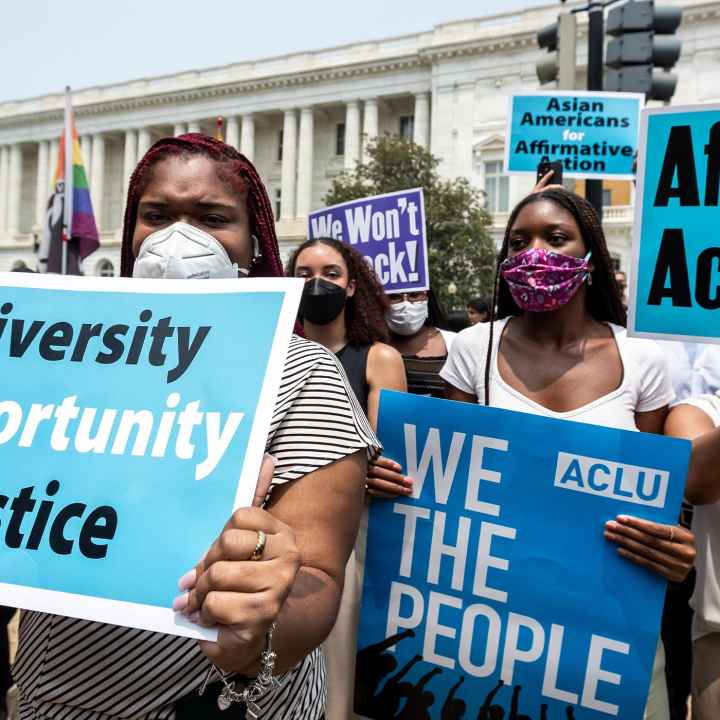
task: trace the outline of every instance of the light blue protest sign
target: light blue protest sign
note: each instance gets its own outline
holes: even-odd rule
[[[2,273],[0,283],[0,604],[194,637],[215,636],[171,611],[179,577],[193,567],[222,530],[235,508],[251,503],[302,286],[295,279],[191,281],[82,278]]]
[[[699,342],[720,343],[720,242],[716,229],[720,183],[720,105],[695,105],[644,110],[642,116],[633,246],[633,261],[629,299],[629,335]]]
[[[396,293],[429,290],[427,244],[423,192],[421,188],[369,197],[332,206],[311,213],[308,217],[308,238],[330,237],[350,245],[362,254],[388,293]]]
[[[403,472],[415,479],[413,497],[374,501],[370,509],[356,668],[356,713],[367,718],[487,719],[504,717],[531,720],[642,720],[658,637],[666,582],[657,575],[619,556],[615,545],[604,539],[604,523],[626,513],[660,523],[677,522],[691,445],[685,441],[467,404],[384,391],[380,399],[379,434],[387,456],[403,465]]]
[[[644,99],[643,94],[576,91],[515,93],[510,97],[508,138],[505,147],[505,170],[510,174],[536,174],[539,163],[545,158],[563,163],[563,177],[596,179],[600,178],[633,179],[633,165],[638,139],[639,115]]]

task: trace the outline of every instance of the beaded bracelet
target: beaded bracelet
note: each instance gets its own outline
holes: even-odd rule
[[[212,665],[200,691],[200,695],[202,695],[213,672],[219,676],[224,686],[217,700],[218,708],[223,711],[229,708],[233,703],[240,702],[246,704],[246,720],[258,720],[262,711],[256,701],[269,690],[280,688],[283,684],[273,673],[277,654],[272,648],[272,637],[277,623],[273,623],[266,636],[266,647],[260,656],[260,670],[255,679],[243,688],[236,688],[236,681],[227,681],[223,674],[216,666]]]

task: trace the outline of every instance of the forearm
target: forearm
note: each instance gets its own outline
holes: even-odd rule
[[[299,571],[292,590],[285,603],[277,621],[277,628],[273,634],[273,648],[277,655],[275,670],[276,675],[292,669],[325,640],[335,624],[342,594],[342,586],[323,571],[314,568],[303,566]],[[259,663],[257,659],[241,672],[251,676],[259,671]]]
[[[695,438],[693,443],[686,489],[686,496],[688,501],[696,505],[710,504],[720,500],[720,428]]]

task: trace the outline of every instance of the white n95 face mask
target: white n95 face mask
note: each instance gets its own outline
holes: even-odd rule
[[[398,335],[408,336],[413,335],[421,329],[428,317],[428,302],[426,300],[418,302],[412,303],[408,301],[392,304],[387,312],[385,316],[386,322],[390,330]]]
[[[139,278],[188,279],[235,278],[248,274],[247,270],[238,268],[237,263],[233,263],[224,247],[214,236],[185,222],[179,221],[150,235],[141,244],[133,269],[133,277]]]

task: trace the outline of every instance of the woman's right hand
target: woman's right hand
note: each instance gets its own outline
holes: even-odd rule
[[[217,642],[201,641],[200,648],[211,661],[223,670],[251,674],[257,672],[259,658],[265,643],[268,630],[277,619],[293,586],[302,561],[293,530],[265,510],[253,507],[236,510],[202,560],[180,580],[180,589],[185,592],[172,603],[174,608],[205,627],[217,627],[219,631]],[[252,559],[260,538],[260,531],[265,532],[265,544],[258,559]]]
[[[388,458],[379,457],[368,466],[367,488],[368,494],[375,497],[391,498],[401,496],[409,496],[412,492],[413,480],[401,474],[402,466]]]

